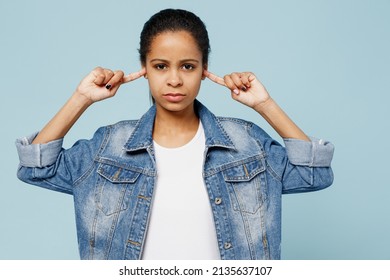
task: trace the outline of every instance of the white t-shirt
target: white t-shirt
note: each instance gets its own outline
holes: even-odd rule
[[[157,169],[157,179],[148,228],[142,259],[162,260],[166,259],[171,260],[177,259],[194,260],[220,259],[216,233],[209,199],[202,175],[205,140],[204,131],[200,121],[199,128],[193,139],[182,147],[174,148],[165,148],[154,142],[155,154]]]

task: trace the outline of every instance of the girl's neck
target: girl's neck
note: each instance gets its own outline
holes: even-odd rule
[[[169,112],[161,108],[157,108],[156,115],[153,132],[153,139],[160,145],[164,147],[170,148],[174,148],[182,146],[189,142],[195,135],[198,129],[199,123],[199,119],[194,110],[192,105],[191,109],[179,112]]]

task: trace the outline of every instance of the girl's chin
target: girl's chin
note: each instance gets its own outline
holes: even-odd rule
[[[159,107],[165,111],[174,112],[181,112],[186,110],[190,108],[193,110],[193,105],[194,101],[193,99],[191,103],[185,102],[160,102],[156,101],[156,104],[157,108]]]

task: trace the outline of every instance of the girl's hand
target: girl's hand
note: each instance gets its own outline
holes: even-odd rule
[[[250,72],[234,73],[224,76],[224,78],[219,77],[212,73],[204,70],[203,75],[216,83],[224,86],[230,89],[231,91],[232,98],[252,108],[260,114],[278,133],[283,138],[290,138],[299,139],[307,141],[311,141],[305,134],[286,114],[276,103],[270,96],[263,85],[258,81],[254,74]]]
[[[265,88],[256,77],[253,73],[247,72],[233,73],[229,75],[226,75],[222,78],[206,70],[205,69],[203,75],[214,82],[230,89],[232,98],[254,109],[270,100],[271,98],[269,94]]]
[[[130,82],[143,76],[147,73],[144,67],[139,71],[125,76],[123,71],[112,71],[108,69],[97,67],[89,74],[82,80],[77,88],[76,93],[84,97],[86,97],[89,102],[92,103],[108,98],[113,97],[116,93],[119,88],[122,84]]]

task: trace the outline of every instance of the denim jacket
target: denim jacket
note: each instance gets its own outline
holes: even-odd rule
[[[20,161],[18,177],[25,182],[53,190],[74,195],[74,201],[79,250],[81,259],[141,259],[152,206],[152,199],[157,175],[152,136],[152,132],[156,109],[153,105],[140,120],[132,121],[124,121],[98,129],[91,140],[80,140],[67,150],[62,148],[62,139],[39,145],[30,144],[36,135],[16,140]],[[285,147],[279,144],[253,123],[234,118],[217,117],[199,102],[195,101],[196,111],[203,125],[206,139],[204,157],[203,176],[212,210],[221,259],[280,259],[281,229],[281,194],[315,191],[328,187],[333,182],[333,174],[330,166],[334,148],[331,143],[313,138],[309,141],[284,139]],[[177,199],[192,199],[188,197],[177,197]]]

